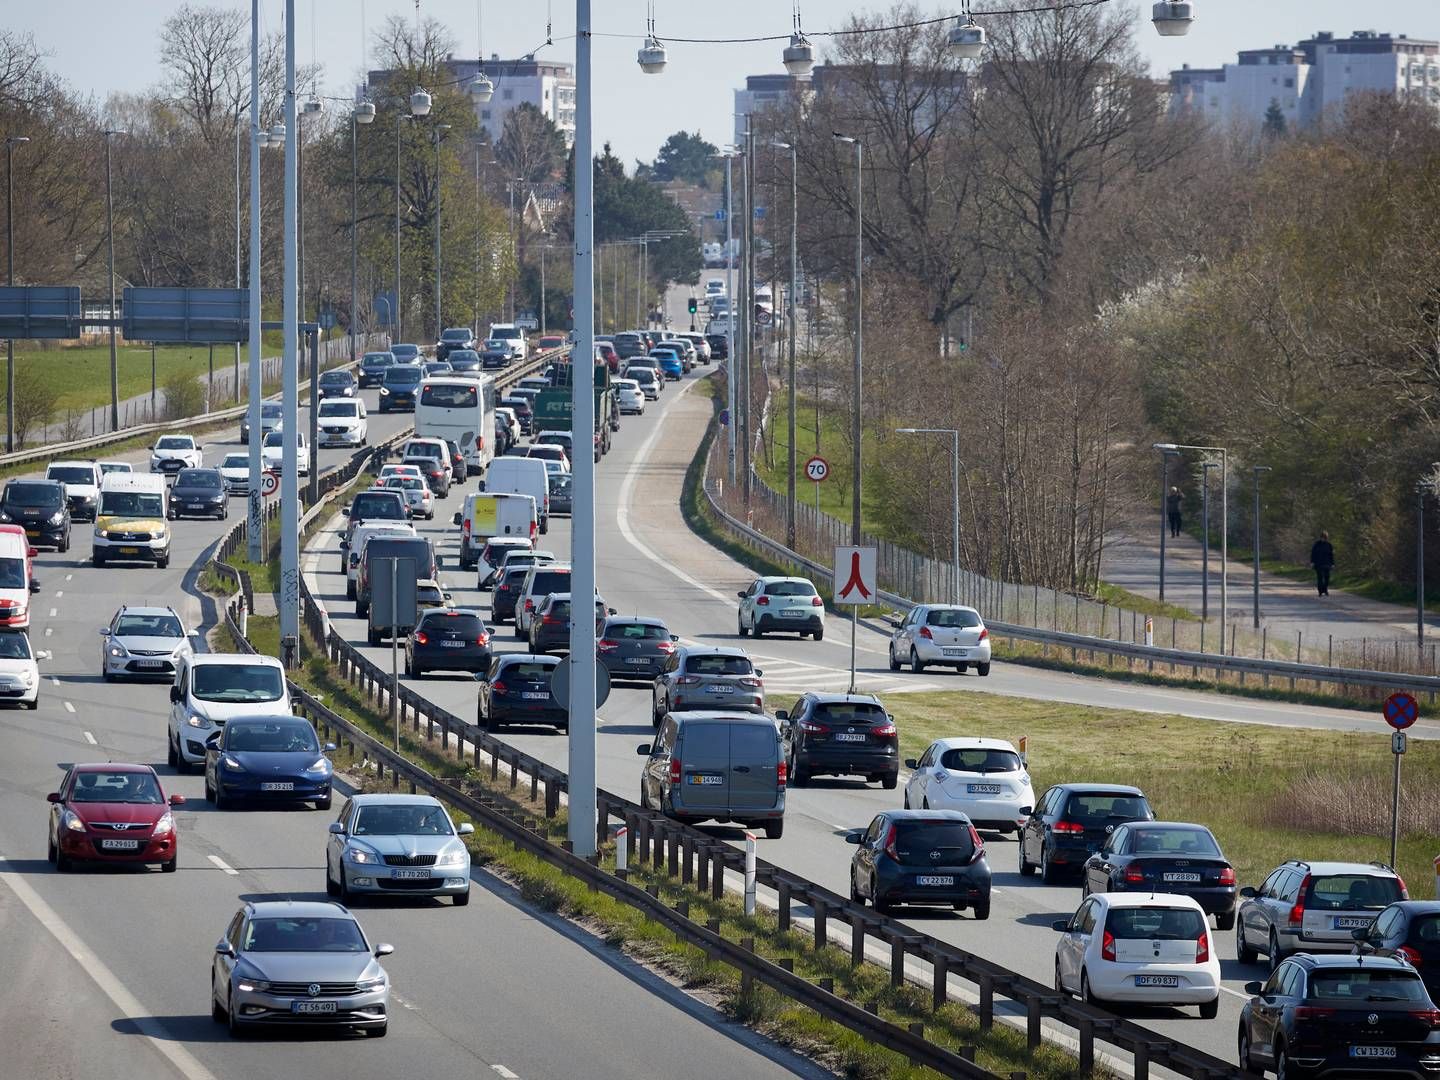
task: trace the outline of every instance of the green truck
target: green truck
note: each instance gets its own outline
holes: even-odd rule
[[[572,425],[571,391],[569,381],[570,365],[559,368],[560,379],[553,384],[553,388],[541,392],[534,401],[534,428],[537,432],[547,430],[569,430]],[[611,385],[608,364],[601,362],[595,366],[595,412],[597,429],[600,435],[600,451],[602,455],[609,452],[611,432],[619,430],[620,416],[617,396]]]

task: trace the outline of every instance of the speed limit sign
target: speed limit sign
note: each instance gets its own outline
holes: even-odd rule
[[[279,478],[275,473],[269,472],[264,472],[261,477],[261,494],[266,497],[274,496],[279,487]]]
[[[818,483],[824,481],[828,476],[830,469],[828,461],[822,457],[816,456],[809,459],[805,465],[806,476],[812,481]]]

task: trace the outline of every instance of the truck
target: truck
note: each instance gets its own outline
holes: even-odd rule
[[[551,389],[541,392],[534,401],[534,428],[537,432],[547,430],[569,430],[572,426],[571,416],[572,410],[569,378],[571,367],[567,365],[557,368],[555,380]],[[610,433],[619,430],[620,418],[618,398],[610,382],[610,371],[607,363],[601,362],[594,366],[595,416],[601,444],[601,453],[608,453],[610,446]]]

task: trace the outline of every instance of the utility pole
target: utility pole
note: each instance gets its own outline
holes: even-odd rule
[[[753,481],[752,457],[753,450],[752,418],[751,413],[753,394],[751,383],[757,334],[755,330],[754,309],[755,276],[754,193],[755,176],[754,130],[750,128],[746,131],[745,208],[745,286],[743,299],[746,315],[746,325],[743,390],[745,395],[743,405],[745,420],[743,431],[745,445],[743,451],[745,504],[748,509],[752,497]]]
[[[105,170],[107,237],[107,269],[110,303],[109,349],[111,402],[110,417],[111,431],[119,431],[118,390],[117,329],[114,321],[117,316],[115,288],[113,203],[111,157],[112,137],[125,132],[107,129],[104,133],[105,141]],[[207,402],[210,393],[207,389]]]
[[[298,642],[299,626],[299,558],[298,419],[298,270],[297,255],[298,151],[295,72],[295,0],[286,0],[285,37],[285,136],[283,226],[283,322],[281,520],[281,581],[279,616],[282,651],[287,638]],[[252,432],[252,439],[260,438],[258,430]]]
[[[262,469],[261,402],[262,391],[261,354],[262,339],[261,311],[260,230],[261,188],[260,153],[262,137],[259,112],[259,16],[260,0],[251,1],[250,179],[250,233],[248,281],[249,289],[249,371],[248,427],[247,554],[249,562],[258,565],[264,561],[265,554],[262,549],[263,517],[263,498],[260,493]],[[152,402],[154,397],[152,360]]]
[[[736,386],[735,321],[737,317],[737,306],[733,233],[733,154],[727,154],[725,161],[725,188],[727,289],[731,291],[731,300],[726,327],[727,385],[728,407],[727,442],[728,482],[732,491],[735,484],[736,466],[737,395]]]
[[[796,343],[797,322],[796,317],[796,301],[798,290],[798,156],[796,148],[792,144],[776,141],[771,145],[791,151],[791,167],[790,278],[788,290],[788,424],[787,445],[788,449],[787,488],[787,547],[794,551],[796,545],[796,478],[797,462],[796,439],[797,414]]]
[[[1260,628],[1260,588],[1261,534],[1261,497],[1260,482],[1262,473],[1271,471],[1271,467],[1261,466],[1252,466],[1254,497],[1253,518],[1252,596],[1253,602],[1253,628]]]

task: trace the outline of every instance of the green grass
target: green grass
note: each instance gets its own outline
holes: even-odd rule
[[[68,346],[44,349],[36,347],[35,342],[16,342],[16,375],[18,380],[28,371],[37,371],[58,394],[57,409],[62,416],[66,411],[81,411],[109,403],[109,345]],[[178,373],[194,377],[208,373],[209,346],[190,345],[186,346],[163,346],[156,349],[156,385],[161,393],[167,381]],[[149,392],[151,385],[151,353],[148,347],[123,346],[116,351],[120,401]],[[233,372],[233,346],[218,344],[215,348],[215,368],[220,373]]]
[[[893,695],[887,704],[896,717],[905,756],[918,756],[932,739],[960,734],[1011,740],[1028,735],[1028,758],[1037,795],[1052,783],[1079,780],[1134,784],[1143,788],[1160,819],[1201,822],[1212,829],[1243,884],[1255,884],[1286,858],[1388,861],[1392,757],[1387,736],[1276,728],[986,695],[942,693]],[[1440,744],[1413,739],[1403,764],[1402,828],[1397,867],[1417,899],[1433,895],[1432,859],[1440,846]]]
[[[796,445],[796,498],[813,507],[818,486],[821,510],[843,521],[850,520],[852,509],[851,461],[846,418],[834,414],[833,407],[822,408],[820,420],[820,454],[829,464],[830,472],[826,480],[818,485],[808,479],[804,471],[805,462],[816,453],[816,421],[814,399],[797,396]],[[758,474],[773,489],[784,493],[787,487],[788,459],[788,394],[780,389],[774,394],[769,432],[773,434],[773,450],[768,463],[763,450],[754,463]],[[874,485],[865,485],[861,493],[862,524],[870,534],[888,538],[876,505],[877,492]],[[874,432],[866,428],[863,432],[862,453],[868,457],[874,448]],[[772,440],[767,432],[766,445]]]
[[[1098,602],[1127,610],[1132,610],[1146,616],[1171,618],[1182,621],[1199,621],[1197,614],[1185,608],[1161,602],[1132,592],[1120,586],[1105,582],[1101,582],[1093,598]]]

